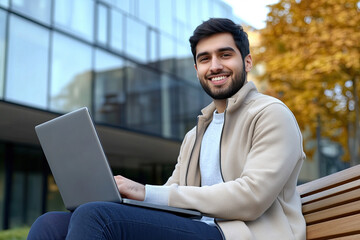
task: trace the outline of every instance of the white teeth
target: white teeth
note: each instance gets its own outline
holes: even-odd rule
[[[218,81],[222,80],[226,78],[226,76],[218,76],[220,77],[215,77],[210,80],[212,81]]]

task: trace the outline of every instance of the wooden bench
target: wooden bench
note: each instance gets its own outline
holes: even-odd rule
[[[301,196],[302,204],[302,209],[307,225],[307,239],[316,240],[328,239],[339,240],[356,240],[360,239],[360,165],[358,165],[336,173],[298,186],[297,189]]]

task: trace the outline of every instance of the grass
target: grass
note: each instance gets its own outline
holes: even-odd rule
[[[21,228],[17,228],[6,230],[0,231],[0,240],[26,240],[28,233],[30,228],[28,227],[23,227]]]

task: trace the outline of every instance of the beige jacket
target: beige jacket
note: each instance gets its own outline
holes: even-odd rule
[[[215,218],[227,240],[239,239],[243,240],[252,239],[268,240],[291,239],[301,240],[305,239],[306,230],[305,223],[301,210],[300,198],[296,190],[297,179],[305,156],[303,152],[301,133],[295,118],[289,109],[279,100],[259,93],[253,83],[249,82],[243,86],[241,90],[228,100],[220,148],[220,159],[221,171],[224,182],[211,186],[200,187],[200,180],[199,157],[202,137],[211,120],[215,107],[214,102],[202,110],[202,115],[198,117],[197,127],[188,132],[182,144],[177,164],[173,173],[165,185],[170,186],[169,202],[170,206],[192,209],[196,209],[207,215]]]

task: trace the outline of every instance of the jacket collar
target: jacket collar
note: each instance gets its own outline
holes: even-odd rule
[[[250,97],[254,94],[258,92],[256,87],[254,83],[250,81],[251,82],[246,82],[240,90],[230,98],[227,99],[227,106],[225,111],[232,111],[236,109],[242,105],[244,103],[245,103],[250,100]],[[216,109],[214,102],[213,102],[201,110],[202,115],[199,117],[203,117],[207,119],[211,118],[213,113]]]

